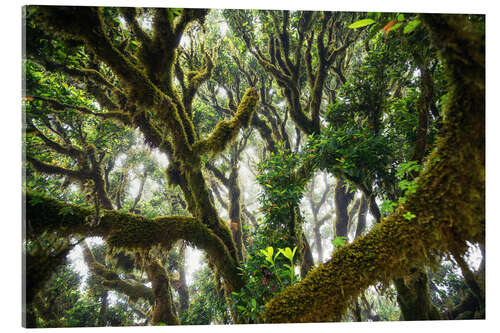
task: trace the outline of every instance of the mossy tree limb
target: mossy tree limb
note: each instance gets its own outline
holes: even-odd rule
[[[235,263],[231,260],[232,256],[223,242],[214,232],[195,218],[183,216],[160,217],[153,219],[149,219],[136,215],[106,210],[100,212],[103,214],[98,225],[88,223],[86,219],[95,216],[95,209],[74,205],[70,205],[40,196],[31,194],[26,194],[26,219],[29,226],[28,235],[34,237],[41,234],[45,231],[56,232],[61,237],[73,235],[96,236],[104,237],[110,246],[132,250],[143,250],[158,246],[169,248],[179,239],[183,239],[205,251],[209,255],[229,286],[240,287],[241,281]]]
[[[228,121],[223,120],[218,123],[216,127],[208,137],[198,142],[193,145],[193,150],[195,154],[208,154],[206,153],[216,154],[223,151],[231,141],[235,139],[238,134],[240,129],[248,127],[253,116],[259,97],[256,88],[249,88],[246,92],[232,119]]]
[[[279,294],[267,304],[264,315],[266,322],[298,322],[340,320],[346,310],[349,300],[357,296],[366,288],[379,281],[385,281],[408,274],[410,268],[432,261],[431,259],[450,251],[466,251],[465,241],[484,243],[485,218],[485,117],[484,78],[484,31],[479,30],[463,15],[421,15],[422,19],[428,26],[434,41],[439,45],[446,63],[450,85],[448,100],[444,110],[445,118],[442,130],[442,135],[417,180],[418,191],[409,197],[407,203],[399,207],[395,213],[381,222],[365,236],[349,245],[336,250],[329,261],[315,269],[300,283]],[[410,211],[415,217],[407,220],[403,215]]]
[[[83,257],[91,272],[103,279],[102,285],[110,289],[115,290],[128,296],[132,299],[135,300],[142,298],[148,301],[154,307],[154,297],[151,289],[141,284],[132,284],[122,280],[117,273],[98,262],[86,242],[82,242],[83,252]]]

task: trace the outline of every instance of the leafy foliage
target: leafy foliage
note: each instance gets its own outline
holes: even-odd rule
[[[227,323],[229,315],[227,312],[227,305],[221,290],[217,290],[217,285],[214,275],[207,266],[197,272],[194,277],[194,282],[190,287],[190,296],[192,300],[188,311],[181,319],[181,324],[201,325],[205,325],[217,323]]]
[[[240,269],[245,281],[245,287],[238,292],[231,293],[231,308],[239,313],[245,323],[258,323],[263,320],[258,316],[264,310],[264,306],[269,299],[276,293],[297,282],[298,278],[295,272],[294,258],[297,247],[292,250],[288,247],[275,249],[270,246],[264,249],[260,249],[257,253],[255,247],[251,247],[246,262]]]

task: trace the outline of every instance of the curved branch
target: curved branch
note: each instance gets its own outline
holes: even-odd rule
[[[26,160],[38,171],[46,174],[53,175],[57,175],[66,176],[72,179],[77,180],[83,180],[87,179],[91,176],[82,171],[72,170],[49,164],[38,160],[38,159],[28,156],[26,156]]]
[[[26,193],[26,222],[32,227],[32,237],[41,234],[45,231],[56,231],[60,237],[74,235],[97,236],[104,237],[110,246],[120,248],[135,250],[149,249],[155,246],[169,248],[178,240],[183,239],[206,252],[214,263],[229,286],[240,279],[239,275],[231,255],[221,239],[209,228],[195,218],[183,216],[172,216],[150,219],[131,214],[108,210],[101,210],[101,217],[98,224],[92,224],[86,221],[95,215],[95,209],[63,203],[38,195]]]
[[[128,114],[124,112],[119,111],[99,112],[95,112],[90,108],[82,105],[78,106],[73,105],[56,100],[58,99],[36,96],[32,96],[32,98],[46,102],[50,104],[54,108],[58,110],[63,111],[67,109],[75,110],[81,113],[98,117],[105,119],[116,119],[121,121],[126,124],[130,123],[130,119]]]
[[[192,103],[195,95],[200,85],[209,79],[211,75],[214,65],[212,60],[209,55],[205,53],[205,66],[203,70],[197,71],[192,71],[187,73],[188,80],[188,84],[183,91],[183,103],[187,113],[192,118]]]
[[[192,147],[194,154],[203,154],[210,153],[214,155],[223,151],[227,146],[238,134],[240,129],[248,127],[257,105],[259,99],[257,91],[255,88],[249,88],[243,97],[241,102],[233,118],[229,121],[221,120],[216,127],[208,137],[195,143]]]
[[[50,148],[56,152],[70,157],[76,158],[80,158],[85,153],[79,149],[72,145],[65,147],[55,141],[51,140],[46,136],[33,124],[31,119],[26,119],[26,121],[34,131],[34,135],[42,139],[45,144]]]
[[[82,242],[83,254],[84,259],[89,268],[92,273],[105,280],[101,282],[106,288],[112,289],[127,295],[133,299],[142,298],[146,300],[152,305],[154,305],[154,297],[151,289],[143,285],[139,284],[134,285],[120,279],[117,273],[101,264],[95,259],[95,257],[85,241]]]

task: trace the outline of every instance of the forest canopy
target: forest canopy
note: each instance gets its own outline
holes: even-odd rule
[[[32,327],[120,326],[414,320],[485,319],[485,16],[401,13],[108,7],[26,6],[23,10],[23,117],[24,292],[23,325]]]

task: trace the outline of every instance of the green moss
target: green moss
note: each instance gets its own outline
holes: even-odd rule
[[[195,154],[203,154],[210,153],[215,155],[225,150],[228,145],[235,139],[240,129],[248,127],[257,105],[259,98],[257,90],[254,88],[249,88],[246,92],[233,118],[229,121],[220,121],[210,135],[205,139],[198,142],[193,145],[193,150]]]
[[[154,298],[154,309],[152,315],[152,325],[155,325],[159,323],[165,323],[169,325],[178,325],[179,321],[174,307],[171,293],[170,280],[161,264],[156,260],[150,260],[146,266],[146,270],[149,279],[152,283],[152,291]]]
[[[205,224],[196,218],[184,216],[172,216],[149,219],[139,216],[122,212],[102,210],[103,215],[98,225],[91,225],[86,218],[95,216],[95,211],[91,208],[67,204],[38,195],[26,194],[26,221],[30,228],[30,237],[35,237],[45,232],[56,232],[59,237],[76,235],[104,237],[107,241],[108,245],[117,249],[136,250],[144,250],[157,246],[168,248],[179,239],[183,239],[195,246],[205,251],[217,267],[224,278],[229,289],[239,288],[241,284],[241,278],[238,274],[234,253],[228,249],[225,241],[232,240],[230,231],[220,223],[219,228],[215,228],[217,234]],[[59,214],[63,208],[67,211],[69,206],[71,213]]]
[[[193,213],[200,221],[214,232],[227,248],[233,260],[233,263],[237,263],[237,252],[235,243],[232,237],[232,234],[226,223],[219,218],[217,211],[210,199],[209,191],[202,173],[199,168],[193,168],[186,170],[186,177],[188,185],[195,203],[195,209]]]

